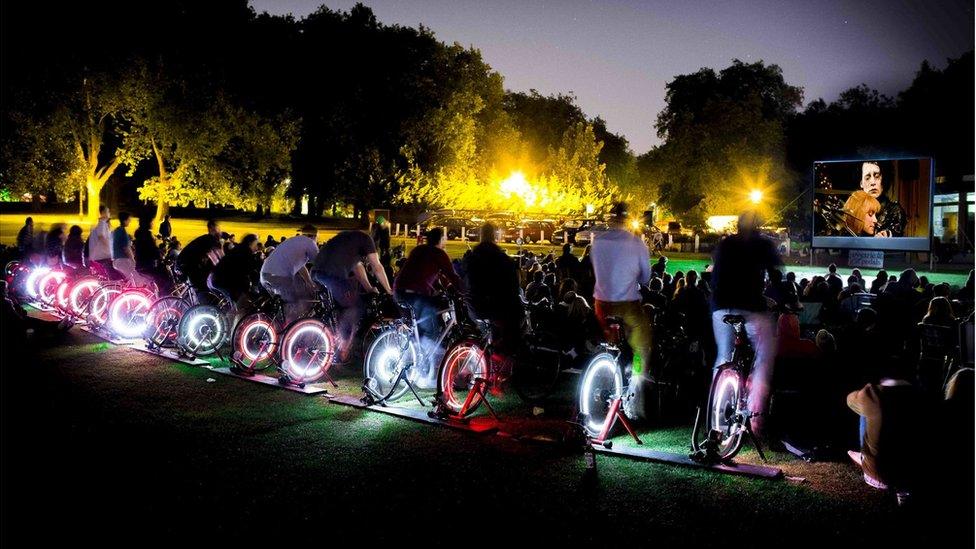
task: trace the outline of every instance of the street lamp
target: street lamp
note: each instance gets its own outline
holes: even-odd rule
[[[763,194],[761,190],[755,189],[749,192],[749,198],[750,201],[755,204],[759,204],[763,198]]]

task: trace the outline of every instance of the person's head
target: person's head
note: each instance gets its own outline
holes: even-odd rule
[[[565,243],[562,248],[562,251],[564,255],[571,255],[573,249],[572,244],[568,243]]]
[[[695,287],[697,283],[698,277],[698,272],[694,270],[689,270],[685,276],[686,281],[688,286]]]
[[[902,284],[914,289],[919,286],[920,280],[915,270],[913,269],[905,269],[901,274],[899,278]]]
[[[673,280],[673,276],[669,273],[665,272],[662,276],[662,281],[665,286],[670,284]]]
[[[103,204],[99,206],[99,219],[106,220],[110,219],[110,211],[108,206]]]
[[[164,221],[169,222],[170,220],[170,216],[171,215],[167,214],[165,215],[164,216]]]
[[[861,166],[861,178],[859,183],[862,191],[867,194],[876,199],[884,192],[882,178],[881,168],[879,162],[863,162]]]
[[[778,269],[771,269],[769,272],[769,278],[771,283],[776,284],[780,283],[783,279],[783,273]]]
[[[496,229],[494,225],[489,222],[485,222],[482,226],[480,230],[480,243],[490,243],[492,244],[496,242]]]
[[[888,282],[889,275],[888,274],[885,270],[880,270],[877,275],[876,278],[879,284],[883,284]]]
[[[551,272],[544,273],[543,283],[551,288],[551,287],[555,286],[556,280],[555,273]]]
[[[832,263],[828,265],[828,272],[831,274],[836,274],[837,268],[836,264]]]
[[[863,292],[863,289],[859,282],[854,282],[849,284],[848,289],[850,293],[859,293]]]
[[[850,231],[859,236],[863,235],[874,236],[877,226],[877,215],[881,208],[880,202],[873,196],[863,191],[855,191],[848,198],[843,208],[845,224]]]
[[[786,280],[792,283],[796,281],[796,274],[791,271],[786,273]]]
[[[69,230],[69,237],[74,238],[80,239],[82,235],[82,228],[77,225],[72,225]]]
[[[33,220],[30,216],[25,219],[25,225],[31,227],[33,227]]]
[[[662,256],[659,257],[657,263],[662,265],[666,265],[668,261],[668,259],[667,257],[662,255]]]
[[[541,270],[537,270],[533,272],[533,281],[536,283],[542,283],[544,279],[545,275]]]
[[[968,411],[972,409],[972,403],[974,399],[974,368],[961,368],[954,373],[946,384],[945,400],[952,402],[959,401],[965,403],[964,409]]]
[[[118,214],[118,219],[122,227],[128,227],[131,220],[131,215],[127,212],[123,211]]]
[[[253,234],[247,234],[244,236],[239,244],[240,247],[248,249],[252,252],[257,252],[260,243],[258,235],[251,233]]]
[[[852,270],[852,276],[853,276],[859,279],[863,277],[862,276],[861,273],[859,269],[856,268]]]
[[[929,280],[927,276],[920,276],[919,279],[919,285],[924,288],[928,286],[929,284]]]
[[[866,329],[872,327],[877,323],[878,315],[877,311],[869,307],[861,308],[856,314],[855,319],[855,324],[862,329]]]
[[[284,242],[286,240],[286,236],[285,235],[281,235],[283,236],[280,236],[278,241],[280,242]]]
[[[947,283],[944,282],[937,285],[933,288],[933,296],[940,297],[944,297],[948,298],[951,293],[951,286]]]
[[[948,299],[944,297],[933,297],[929,303],[928,309],[924,319],[928,320],[955,320],[951,305]]]
[[[207,220],[207,232],[212,236],[219,238],[221,235],[221,228],[219,222],[215,218],[211,218]]]
[[[316,240],[318,235],[318,229],[313,225],[309,224],[305,224],[299,229],[299,233],[302,235],[312,239],[312,240]],[[272,239],[270,235],[268,235],[268,239]]]
[[[659,293],[663,291],[664,284],[661,278],[657,277],[652,277],[649,284],[649,289],[653,292]]]
[[[611,207],[610,218],[610,223],[616,226],[622,226],[626,225],[628,216],[628,206],[625,202],[621,201],[616,203]]]
[[[822,329],[817,332],[815,340],[816,345],[820,351],[826,354],[830,354],[836,351],[837,347],[835,338],[830,332],[824,329]]]
[[[139,227],[151,230],[153,226],[154,220],[152,214],[143,214],[138,217]]]
[[[683,271],[678,271],[674,272],[673,280],[676,282],[683,279],[684,275]]]
[[[442,227],[435,227],[428,230],[425,236],[426,242],[429,245],[443,250],[446,246],[446,236]]]
[[[170,242],[170,248],[173,250],[180,250],[182,247],[181,243],[177,238],[173,238]]]
[[[762,220],[758,212],[752,210],[742,212],[739,216],[737,224],[737,233],[744,236],[750,236],[762,226]]]

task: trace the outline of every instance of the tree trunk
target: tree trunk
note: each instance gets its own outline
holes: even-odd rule
[[[84,219],[85,213],[84,209],[85,189],[85,185],[79,184],[78,194],[78,198],[79,218]]]
[[[100,198],[100,193],[104,185],[104,181],[100,181],[90,178],[86,181],[87,209],[86,219],[93,221],[98,218],[99,214]]]
[[[169,214],[169,208],[170,206],[167,200],[163,199],[157,198],[157,208],[155,216],[155,223],[158,225],[163,220],[165,216]]]

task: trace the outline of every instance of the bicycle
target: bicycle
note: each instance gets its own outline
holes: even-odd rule
[[[417,318],[413,307],[407,304],[398,304],[402,313],[401,317],[388,322],[382,326],[371,342],[366,352],[364,363],[363,399],[366,403],[383,405],[398,400],[409,390],[421,405],[426,406],[416,390],[416,367],[422,364],[429,364],[432,368],[431,360],[451,334],[458,323],[455,296],[447,296],[445,305],[431,316],[444,320],[444,326],[435,341],[428,344],[427,352],[421,352],[423,347],[417,326],[428,318]]]
[[[190,359],[217,354],[220,359],[224,358],[220,351],[226,340],[230,329],[228,318],[233,318],[236,314],[236,305],[227,293],[214,286],[208,276],[208,290],[201,292],[189,291],[197,302],[182,313],[177,326],[175,344],[179,355]]]
[[[301,387],[325,378],[335,387],[339,387],[327,373],[338,357],[336,340],[337,324],[335,303],[328,288],[321,287],[311,310],[307,315],[292,322],[284,330],[280,345],[279,383]]]
[[[692,435],[692,458],[705,463],[729,462],[741,449],[744,435],[748,435],[762,460],[767,460],[751,426],[754,415],[748,408],[748,396],[745,391],[746,384],[752,371],[755,353],[746,330],[746,319],[740,315],[731,314],[723,316],[723,322],[733,327],[735,338],[731,360],[717,367],[714,372],[705,412],[706,437],[699,442],[699,433],[701,409],[697,412]]]
[[[232,335],[233,353],[231,358],[233,371],[242,375],[253,375],[258,371],[278,364],[277,349],[284,322],[284,303],[279,296],[261,289],[251,312],[243,317],[235,328]]]
[[[633,400],[634,395],[629,389],[633,369],[622,366],[631,364],[629,358],[632,354],[626,344],[623,335],[623,320],[615,316],[608,316],[605,320],[607,328],[607,341],[599,343],[599,349],[589,360],[581,378],[577,405],[580,423],[587,437],[599,443],[605,443],[614,424],[619,420],[638,444],[643,444],[629,423],[625,412],[628,403]]]

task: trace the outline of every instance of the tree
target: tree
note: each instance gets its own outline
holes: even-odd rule
[[[795,192],[796,176],[788,168],[785,161],[784,125],[802,102],[802,90],[786,83],[778,66],[765,64],[761,61],[749,64],[734,59],[731,65],[717,74],[711,69],[702,69],[694,74],[678,76],[667,85],[666,107],[658,116],[656,128],[664,143],[644,159],[645,169],[659,176],[660,203],[691,226],[701,227],[707,215],[735,213],[747,207],[746,196],[751,189],[760,188],[769,198],[762,206],[766,214],[775,215],[777,204],[787,203]]]

